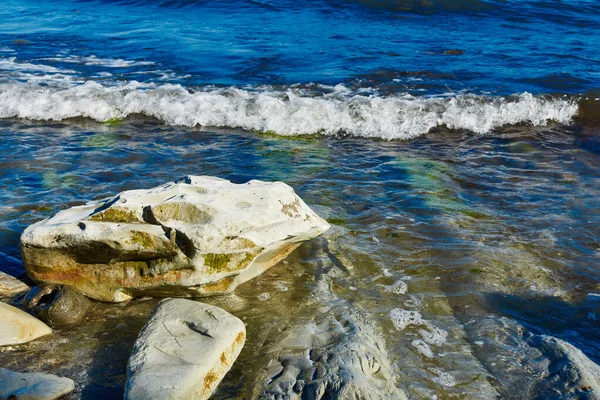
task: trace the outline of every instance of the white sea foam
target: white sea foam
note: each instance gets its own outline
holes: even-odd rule
[[[407,285],[404,281],[400,280],[391,285],[383,285],[383,290],[386,292],[401,295],[406,294],[408,287]]]
[[[410,326],[422,326],[427,329],[419,329],[418,331],[424,342],[433,345],[440,345],[446,342],[446,340],[448,333],[442,329],[434,325],[430,322],[424,319],[418,311],[396,308],[390,311],[390,316],[393,324],[396,329],[401,331]]]
[[[96,57],[95,55],[85,57],[79,56],[55,57],[43,59],[46,61],[70,63],[74,63],[86,65],[102,66],[112,68],[128,68],[134,66],[144,66],[153,65],[155,62],[145,61],[134,61],[121,59],[103,58]]]
[[[408,299],[404,301],[403,305],[409,308],[415,308],[420,306],[421,305],[421,301],[418,297],[411,295]]]
[[[429,345],[424,341],[420,339],[416,339],[411,342],[411,345],[415,348],[418,353],[428,358],[433,358],[434,354]]]
[[[264,292],[257,296],[257,298],[261,301],[266,301],[270,299],[271,297],[270,293],[266,292]]]
[[[436,383],[443,386],[449,387],[453,387],[457,384],[454,378],[448,373],[441,370],[437,368],[431,368],[431,371],[437,375],[438,376],[431,379]]]
[[[0,70],[15,71],[31,71],[51,73],[63,73],[61,74],[76,73],[72,70],[62,69],[42,64],[37,64],[22,62],[17,61],[15,57],[9,57],[0,59]]]
[[[213,88],[201,91],[191,91],[182,86],[170,84],[161,85],[132,82],[117,86],[106,86],[92,80],[80,85],[58,86],[17,82],[0,84],[0,118],[15,117],[44,120],[59,120],[75,117],[87,117],[100,121],[124,118],[131,114],[143,114],[173,125],[194,126],[230,127],[261,131],[272,131],[282,135],[344,133],[357,136],[390,139],[406,139],[425,134],[431,129],[440,125],[483,133],[506,124],[527,123],[543,125],[552,120],[562,123],[569,123],[578,110],[576,102],[564,99],[539,97],[526,93],[507,98],[469,95],[440,98],[413,97],[408,95],[387,97],[354,95],[340,89],[326,95],[313,97],[293,88],[284,91],[268,90],[245,90],[234,88],[219,89]]]
[[[439,328],[430,323],[431,322],[426,321],[424,325],[428,328],[426,329],[420,329],[419,332],[422,336],[423,340],[429,344],[436,345],[440,345],[446,342],[446,339],[448,334],[446,331]]]
[[[275,281],[274,283],[273,281],[273,286],[279,291],[288,291],[289,289],[286,282],[282,281]]]
[[[426,322],[422,319],[422,315],[417,311],[410,311],[397,308],[390,312],[391,319],[394,326],[397,330],[404,330],[407,326],[412,325],[422,325]]]

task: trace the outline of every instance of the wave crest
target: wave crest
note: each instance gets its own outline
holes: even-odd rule
[[[319,97],[303,95],[301,90],[290,88],[284,91],[270,90],[244,90],[236,88],[210,89],[192,92],[180,85],[158,85],[133,82],[120,86],[105,86],[90,80],[84,84],[66,88],[48,87],[27,83],[8,83],[0,85],[0,118],[14,117],[41,120],[60,120],[77,117],[88,117],[98,121],[122,119],[132,114],[141,114],[157,118],[167,124],[189,126],[229,127],[261,131],[272,131],[282,135],[313,134],[348,134],[356,136],[389,139],[408,139],[425,134],[435,127],[444,125],[452,129],[464,129],[479,133],[485,133],[503,125],[525,123],[544,125],[551,121],[568,124],[579,109],[574,100],[536,96],[526,93],[505,97],[473,95],[456,95],[448,97],[425,98],[406,95],[385,97],[354,94],[343,88]]]

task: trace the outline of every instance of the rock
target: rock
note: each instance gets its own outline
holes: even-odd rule
[[[81,321],[85,316],[92,303],[84,296],[72,288],[67,286],[49,285],[42,284],[31,289],[22,302],[25,307],[37,316],[52,326],[66,326],[75,324]]]
[[[564,341],[548,335],[533,335],[527,342],[531,345],[539,349],[549,360],[548,370],[543,381],[536,386],[536,399],[570,399],[574,398],[589,399],[600,399],[600,366],[592,361],[581,351],[572,345]]]
[[[220,308],[190,300],[180,299],[165,299],[158,304],[147,323],[141,331],[135,344],[128,364],[125,400],[158,399],[208,399],[238,356],[244,344],[246,335],[244,322]]]
[[[52,331],[47,325],[21,310],[7,304],[0,302],[0,346],[18,344],[27,342],[51,333]]]
[[[465,51],[464,50],[456,49],[448,49],[450,50],[446,50],[442,53],[445,55],[463,55]]]
[[[29,286],[17,279],[5,273],[0,271],[0,297],[12,297],[20,293],[25,292],[29,290]]]
[[[266,352],[267,361],[262,372],[252,384],[253,392],[252,399],[268,400],[331,399],[347,400],[406,399],[406,395],[393,384],[392,367],[375,334],[369,328],[349,319],[339,320],[331,318],[317,325],[312,323],[294,328]]]
[[[74,390],[74,383],[71,379],[43,373],[22,373],[14,372],[0,367],[0,400],[50,400],[57,399],[69,393]]]
[[[152,189],[126,191],[112,198],[61,211],[53,217],[28,227],[21,237],[21,250],[26,271],[34,281],[72,286],[89,297],[105,301],[124,301],[136,296],[152,295],[156,296],[193,297],[230,293],[241,283],[253,278],[284,258],[303,241],[313,238],[330,228],[327,222],[314,213],[294,192],[292,188],[281,182],[263,182],[254,180],[244,184],[234,184],[226,180],[212,177],[190,176]]]

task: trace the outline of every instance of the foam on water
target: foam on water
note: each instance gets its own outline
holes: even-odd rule
[[[448,373],[436,368],[433,368],[430,370],[438,376],[431,379],[436,383],[443,386],[449,387],[453,387],[457,384],[454,378]]]
[[[410,311],[397,308],[390,312],[391,319],[394,326],[397,330],[404,330],[407,326],[412,325],[421,325],[425,322],[422,318],[422,315],[417,311]]]
[[[318,97],[293,88],[282,90],[223,88],[210,88],[194,91],[177,84],[140,83],[133,81],[120,85],[104,85],[91,80],[82,84],[39,85],[32,80],[28,82],[15,82],[0,84],[0,118],[14,117],[41,120],[60,120],[77,117],[86,117],[101,121],[124,118],[132,114],[141,114],[154,117],[170,125],[193,126],[227,127],[274,132],[281,135],[313,134],[317,133],[329,135],[343,133],[356,136],[388,139],[407,139],[425,134],[435,127],[444,125],[453,129],[464,129],[479,133],[485,133],[507,124],[529,123],[535,125],[544,125],[551,121],[567,124],[578,111],[576,101],[538,96],[524,93],[508,97],[499,97],[476,95],[455,95],[447,97],[417,97],[406,95],[383,96],[351,94],[344,88]]]
[[[266,292],[264,292],[257,296],[258,300],[262,301],[266,301],[270,299],[271,297],[270,293]]]
[[[286,282],[282,281],[276,281],[272,283],[274,284],[273,285],[276,289],[277,290],[282,292],[286,291],[290,290],[289,289]]]
[[[446,342],[446,338],[448,334],[446,331],[441,329],[426,321],[424,324],[427,329],[420,329],[419,332],[425,342],[434,345],[440,345]]]
[[[429,345],[424,341],[420,339],[416,339],[411,342],[411,345],[415,348],[418,353],[428,358],[433,358],[434,354]]]
[[[155,64],[154,62],[148,61],[134,61],[121,59],[101,58],[94,55],[88,56],[73,56],[59,57],[61,56],[46,58],[43,61],[71,63],[86,65],[101,66],[111,68],[128,68],[134,66],[146,66]]]
[[[412,311],[396,308],[391,311],[390,314],[391,319],[394,326],[397,330],[401,331],[410,326],[422,326],[426,328],[417,330],[424,342],[433,345],[440,345],[446,342],[446,339],[448,334],[444,329],[439,328],[423,318],[420,312],[412,310]]]
[[[406,283],[404,281],[400,280],[391,285],[384,285],[383,288],[384,291],[390,293],[401,295],[406,294],[408,287]]]
[[[36,64],[24,62],[18,62],[15,57],[9,57],[0,59],[0,70],[11,71],[31,71],[51,73],[71,74],[77,72],[73,70],[61,69],[51,66],[43,64]]]

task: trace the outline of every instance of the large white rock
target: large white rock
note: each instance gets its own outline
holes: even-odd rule
[[[0,367],[0,400],[10,399],[21,400],[50,400],[57,399],[69,393],[74,390],[74,381],[68,378],[60,377],[51,374],[41,373],[18,373]]]
[[[0,302],[0,346],[19,344],[27,342],[51,333],[52,331],[47,325],[23,311],[4,303]]]
[[[29,290],[29,286],[17,279],[1,271],[0,272],[0,297],[11,297],[15,295]]]
[[[135,296],[147,295],[189,297],[229,293],[241,283],[255,277],[284,258],[303,241],[313,238],[330,228],[327,222],[314,213],[294,192],[292,188],[281,182],[265,182],[254,180],[244,184],[235,184],[219,178],[200,176],[190,176],[152,189],[126,191],[112,198],[61,211],[53,217],[28,227],[21,236],[21,251],[27,272],[34,281],[70,285],[90,297],[106,301],[123,301]]]
[[[217,307],[186,299],[165,299],[158,304],[146,325],[140,332],[129,360],[125,393],[125,400],[208,399],[238,356],[244,344],[246,335],[245,326],[241,320]]]

